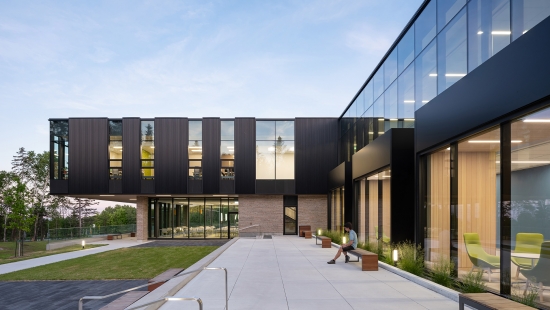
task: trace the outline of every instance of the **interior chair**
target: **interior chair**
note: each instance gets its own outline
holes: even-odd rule
[[[544,241],[544,236],[539,233],[518,233],[516,236],[516,243],[514,252],[521,253],[540,254],[541,249],[541,245]],[[511,261],[518,267],[516,271],[516,279],[519,275],[520,269],[531,269],[538,261],[527,258],[511,257]]]
[[[529,286],[536,284],[538,287],[538,294],[541,302],[543,302],[543,292],[544,286],[550,286],[550,241],[541,243],[540,253],[540,257],[536,265],[531,269],[521,269],[520,271],[527,279],[526,288],[525,286],[524,296]]]
[[[483,271],[487,271],[489,278],[489,282],[491,282],[492,269],[500,269],[500,258],[497,256],[488,254],[481,245],[480,239],[478,233],[464,233],[464,240],[467,253],[472,264],[472,271],[476,268],[480,269]]]

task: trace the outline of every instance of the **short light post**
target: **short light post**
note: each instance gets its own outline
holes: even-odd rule
[[[320,236],[322,231],[320,230],[322,229],[318,229],[316,237],[316,245],[318,245],[318,241],[319,237]]]
[[[82,240],[81,245],[82,243],[82,249],[86,248],[85,247],[85,240]]]
[[[392,259],[393,257],[394,266],[398,265],[397,264],[398,258],[398,250],[396,249],[394,249],[392,255],[393,253],[392,257],[393,255]]]
[[[346,242],[346,238],[344,235],[342,238],[342,243],[345,244]]]

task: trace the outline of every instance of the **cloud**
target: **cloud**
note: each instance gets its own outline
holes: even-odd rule
[[[93,61],[97,63],[105,63],[109,61],[115,56],[114,52],[106,48],[102,47],[96,47],[98,46],[94,47],[94,51],[92,53],[88,54],[88,57]]]

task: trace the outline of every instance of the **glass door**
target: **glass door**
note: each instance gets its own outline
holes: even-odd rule
[[[228,220],[229,238],[239,237],[238,236],[238,212],[229,212],[228,215]]]
[[[284,234],[287,235],[297,235],[297,207],[284,207]]]

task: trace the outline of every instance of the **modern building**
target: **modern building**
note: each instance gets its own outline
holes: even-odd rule
[[[550,271],[550,186],[550,17],[550,0],[426,0],[339,117],[272,120],[245,118],[226,119],[212,118],[197,119],[175,118],[137,119],[51,119],[52,137],[52,193],[137,203],[141,238],[166,238],[229,237],[238,220],[241,227],[260,223],[262,231],[276,234],[296,233],[296,225],[310,225],[314,228],[341,229],[344,222],[352,221],[361,239],[389,244],[412,239],[425,250],[425,261],[428,268],[442,260],[452,260],[458,276],[474,269],[482,270],[488,289],[509,296],[514,285],[524,287],[527,277],[550,287],[550,278],[535,278]],[[546,302],[550,306],[550,292],[543,291]]]

